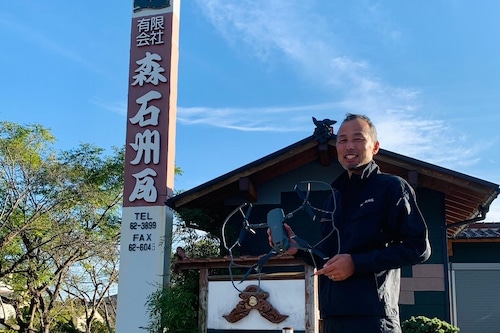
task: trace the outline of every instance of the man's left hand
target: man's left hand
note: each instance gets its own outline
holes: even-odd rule
[[[355,267],[354,263],[350,254],[338,254],[326,262],[322,269],[316,271],[315,275],[325,275],[334,281],[341,281],[346,279],[353,275],[355,271]]]

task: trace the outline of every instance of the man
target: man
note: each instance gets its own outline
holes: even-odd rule
[[[329,258],[316,273],[319,280],[319,300],[324,333],[401,333],[398,302],[400,289],[400,267],[419,263],[428,259],[431,252],[427,234],[427,228],[416,202],[414,191],[405,180],[397,176],[381,173],[373,158],[379,151],[376,128],[367,116],[354,114],[348,114],[338,130],[336,148],[339,162],[345,170],[332,184],[336,194],[327,200],[326,209],[335,213],[323,217],[320,226],[323,237],[327,237],[317,248]],[[302,258],[308,263],[313,264],[309,254],[294,247],[294,232],[289,226],[284,224],[292,245],[286,253]]]

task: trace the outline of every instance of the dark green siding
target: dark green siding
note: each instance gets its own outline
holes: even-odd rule
[[[474,242],[460,243],[455,242],[453,245],[453,256],[449,257],[451,262],[460,263],[500,263],[500,242],[486,242],[478,243]]]
[[[445,232],[444,228],[445,222],[445,198],[443,193],[425,188],[418,188],[416,191],[417,199],[419,206],[428,226],[430,243],[432,248],[432,254],[430,259],[425,263],[434,264],[441,264],[446,261],[447,252],[446,254]]]
[[[416,191],[417,199],[419,206],[428,226],[429,234],[429,239],[431,244],[432,252],[431,256],[425,264],[443,264],[445,280],[447,277],[447,257],[445,237],[445,198],[443,193],[425,188],[418,188]],[[450,317],[449,312],[448,288],[444,291],[415,291],[415,305],[400,305],[401,319],[403,321],[413,316],[423,315],[432,318],[436,317],[448,321]],[[404,267],[402,270],[402,277],[411,277],[411,268]],[[446,280],[445,286],[449,285]]]

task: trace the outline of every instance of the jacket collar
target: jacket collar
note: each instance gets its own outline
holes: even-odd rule
[[[345,187],[350,180],[357,180],[356,182],[367,179],[371,177],[376,174],[380,173],[380,169],[378,165],[372,160],[367,164],[363,167],[363,171],[359,174],[353,174],[349,180],[348,172],[346,171],[340,174],[340,176],[334,181],[332,185],[336,188],[340,189]]]
[[[380,173],[380,169],[378,165],[376,164],[374,160],[372,160],[365,166],[361,174],[360,178],[363,179],[369,178],[371,175]]]

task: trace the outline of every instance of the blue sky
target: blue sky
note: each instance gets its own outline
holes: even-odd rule
[[[500,2],[495,0],[467,1],[446,0],[400,1],[375,1],[183,0],[181,4],[180,29],[176,163],[185,173],[176,179],[175,190],[187,190],[311,135],[314,129],[311,117],[341,120],[347,112],[368,114],[377,125],[382,148],[499,184],[500,148]],[[82,143],[92,143],[107,149],[125,144],[125,138],[132,0],[41,1],[35,0],[17,0],[3,3],[0,13],[0,37],[4,46],[0,55],[3,77],[1,96],[0,119],[25,124],[38,123],[50,128],[58,140],[57,149],[71,149]],[[491,207],[486,221],[500,221],[500,198]]]

